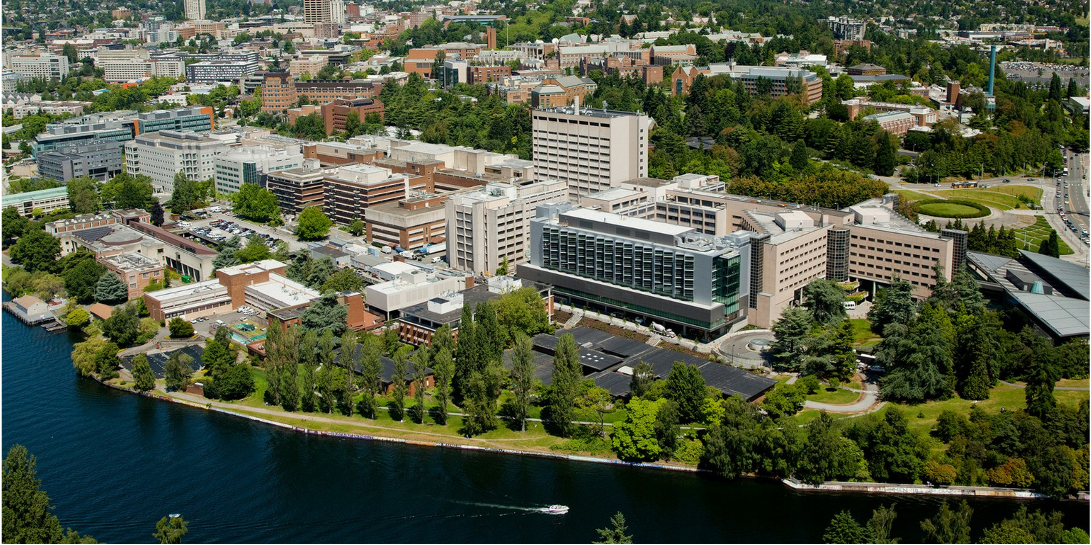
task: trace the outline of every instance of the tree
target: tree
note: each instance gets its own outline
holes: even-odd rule
[[[113,304],[128,301],[128,289],[123,280],[116,274],[110,271],[106,271],[100,278],[96,284],[95,291],[95,299],[101,302],[109,304]]]
[[[573,416],[572,410],[577,392],[577,386],[582,376],[580,358],[574,338],[571,334],[564,334],[558,340],[555,350],[553,373],[548,402],[548,409],[550,418],[561,436],[570,436],[574,428],[572,424]]]
[[[183,214],[199,206],[207,194],[206,184],[197,180],[189,180],[183,172],[179,171],[176,175],[173,182],[173,187],[171,199],[167,202],[166,206],[175,214]]]
[[[933,459],[924,464],[923,471],[924,481],[943,486],[952,484],[955,480],[957,476],[957,470],[953,465],[939,463],[937,460]]]
[[[615,425],[611,437],[612,445],[615,452],[620,459],[630,461],[654,461],[660,458],[661,449],[655,433],[655,424],[660,408],[667,401],[663,399],[652,401],[635,398],[628,403],[625,421]]]
[[[29,220],[21,216],[15,206],[10,206],[3,209],[2,216],[0,219],[0,229],[2,229],[3,246],[6,248],[9,244],[9,242],[21,236],[29,224]]]
[[[867,529],[859,524],[849,511],[843,510],[833,517],[823,536],[823,542],[833,544],[858,544],[871,543],[871,537]]]
[[[236,254],[240,251],[241,240],[239,236],[235,235],[225,240],[218,245],[217,250],[217,255],[213,260],[213,266],[214,270],[230,267],[239,264],[239,259]]]
[[[1048,239],[1040,244],[1038,253],[1057,258],[1060,258],[1060,251],[1058,235],[1055,230],[1051,230]]]
[[[1031,357],[1031,363],[1027,377],[1027,384],[1025,390],[1025,396],[1027,407],[1026,412],[1039,418],[1044,418],[1056,408],[1056,400],[1053,392],[1056,381],[1060,378],[1052,362],[1046,359],[1049,355],[1043,354],[1044,350],[1035,352]],[[1041,348],[1050,348],[1047,343],[1040,343]]]
[[[394,386],[392,396],[394,404],[394,410],[391,411],[391,418],[397,421],[404,421],[405,397],[408,388],[406,383],[408,378],[407,364],[408,362],[407,350],[401,349],[393,353],[394,371],[392,381]]]
[[[119,349],[117,345],[111,342],[103,345],[96,353],[94,359],[94,365],[96,371],[102,379],[106,380],[118,377],[117,368],[120,366],[121,362],[118,356]]]
[[[485,376],[486,371],[473,371],[466,381],[466,396],[464,404],[464,411],[466,415],[463,420],[463,432],[469,435],[477,435],[495,428],[499,424],[495,412],[495,403],[489,393],[489,386]]]
[[[150,177],[143,175],[132,176],[126,173],[121,173],[102,186],[101,197],[103,202],[111,204],[114,209],[130,209],[135,208],[151,210],[152,204],[158,202],[153,196],[154,192]]]
[[[377,418],[375,394],[379,394],[382,369],[381,352],[378,340],[370,336],[365,336],[365,340],[361,345],[361,380],[364,392],[361,402],[360,411],[362,415],[371,418]]]
[[[881,505],[878,509],[873,510],[872,517],[868,522],[867,526],[870,537],[872,543],[881,544],[895,544],[900,540],[891,536],[893,522],[896,517],[896,513],[894,509],[894,505]]]
[[[799,412],[803,408],[806,396],[805,392],[801,386],[797,384],[777,384],[773,390],[766,395],[761,406],[768,414],[774,418],[778,418],[784,416],[791,416]]]
[[[354,236],[360,237],[364,235],[366,230],[366,225],[362,220],[356,219],[347,226],[347,231]]]
[[[84,214],[95,213],[101,210],[101,206],[97,181],[87,176],[81,176],[68,181],[67,185],[69,200],[69,205],[72,211],[78,214]]]
[[[41,480],[37,477],[36,464],[36,457],[30,454],[24,446],[16,444],[9,451],[3,462],[2,491],[2,501],[3,539],[5,543],[66,543],[95,542],[88,536],[81,537],[70,529],[63,531],[57,517],[51,513],[52,507],[47,493],[41,489]]]
[[[486,363],[500,360],[506,343],[506,337],[499,324],[493,305],[488,299],[479,303],[475,309],[474,318],[476,337],[483,358]]]
[[[803,291],[804,299],[804,305],[810,312],[815,322],[824,325],[848,316],[844,307],[845,293],[837,283],[829,280],[815,280],[805,286]]]
[[[925,533],[929,542],[947,544],[970,542],[970,520],[974,511],[964,499],[956,511],[951,509],[946,501],[943,502],[936,516],[925,520],[920,523],[921,530]]]
[[[22,265],[27,272],[48,271],[52,269],[60,252],[60,244],[59,240],[48,234],[39,226],[33,224],[26,228],[19,239],[11,248],[9,253],[11,260]]]
[[[863,454],[853,441],[845,437],[835,428],[833,418],[823,411],[817,419],[807,426],[807,437],[801,450],[802,455],[795,475],[806,483],[818,484],[828,480],[854,477],[863,464]]]
[[[454,376],[455,364],[451,354],[447,347],[443,347],[438,349],[434,358],[433,367],[435,380],[436,394],[436,400],[439,404],[437,410],[437,424],[446,425],[447,419],[447,409],[451,394],[452,382]]]
[[[689,365],[676,361],[673,366],[666,380],[666,394],[667,398],[678,404],[680,418],[683,423],[699,422],[702,418],[702,406],[706,393],[705,382],[697,365]]]
[[[133,360],[133,368],[134,388],[138,391],[144,392],[154,389],[155,385],[155,377],[151,369],[145,354],[138,354]]]
[[[249,263],[259,261],[270,258],[271,253],[269,247],[264,243],[260,237],[254,236],[249,239],[245,247],[235,252],[234,256],[239,263]]]
[[[171,319],[168,324],[168,328],[172,338],[191,338],[194,334],[194,329],[191,323],[180,317],[176,317]]]
[[[808,311],[798,307],[792,307],[783,311],[779,320],[773,324],[772,329],[774,336],[774,341],[771,346],[774,361],[777,365],[786,369],[796,371],[801,369],[804,359],[807,354],[807,348],[813,323],[813,319]]]
[[[327,236],[329,230],[332,225],[332,221],[317,207],[312,206],[304,209],[300,214],[298,218],[296,232],[300,240],[318,240]]]
[[[720,476],[732,479],[756,469],[759,459],[758,445],[759,437],[755,432],[758,422],[758,414],[754,407],[736,395],[724,402],[725,411],[720,423],[712,426],[705,440],[705,451],[702,457],[702,464],[708,466]]]
[[[986,529],[980,543],[1087,543],[1087,534],[1080,529],[1076,528],[1079,532],[1065,531],[1062,512],[1054,511],[1046,514],[1038,510],[1029,512],[1025,506],[1021,506],[1012,516]]]
[[[806,148],[806,145],[802,139],[796,141],[792,148],[792,151],[789,163],[797,172],[801,172],[805,170],[809,163],[809,155]]]
[[[345,267],[330,275],[320,288],[320,292],[324,293],[331,292],[337,293],[350,292],[359,292],[363,286],[363,280],[355,271],[352,267]]]
[[[161,544],[178,544],[182,543],[182,539],[188,531],[188,521],[186,521],[180,516],[165,516],[156,523],[156,531],[152,536]]]
[[[496,271],[496,276],[505,276],[509,274],[509,263],[507,255],[503,255],[502,261],[500,265]]]
[[[610,520],[611,526],[609,527],[596,530],[601,541],[593,542],[599,544],[632,544],[632,536],[626,534],[627,528],[623,513],[619,511]]]
[[[139,314],[135,306],[129,305],[125,305],[114,310],[110,317],[106,319],[103,325],[103,334],[108,338],[119,345],[123,346],[132,344],[136,339],[139,334]]]
[[[895,146],[891,141],[891,135],[885,131],[881,131],[875,135],[878,144],[873,165],[876,174],[883,176],[893,176],[896,164],[896,151]]]
[[[412,378],[414,387],[413,394],[415,403],[414,408],[415,418],[419,424],[423,424],[426,412],[425,403],[425,384],[427,376],[427,366],[428,354],[423,350],[418,350],[411,358],[413,366]]]
[[[190,366],[193,362],[193,358],[187,354],[176,350],[169,358],[164,367],[165,379],[165,384],[167,391],[180,391],[185,390],[189,383],[193,370]]]
[[[158,200],[155,200],[152,205],[150,211],[150,219],[152,224],[158,227],[164,223],[164,214],[165,212],[161,204]]]
[[[909,326],[917,311],[917,306],[912,297],[912,285],[908,282],[896,277],[888,288],[879,291],[874,304],[868,314],[868,320],[872,323],[874,331],[881,333],[886,325],[890,323],[898,323]]]
[[[642,361],[634,367],[630,383],[630,393],[631,397],[643,397],[656,379],[654,372],[650,364]]]
[[[301,316],[301,323],[306,330],[323,331],[329,330],[334,336],[341,336],[347,328],[346,318],[347,314],[347,307],[339,303],[335,293],[325,293],[305,310]]]
[[[234,209],[235,213],[253,221],[264,223],[280,219],[280,211],[276,197],[269,189],[263,188],[253,183],[243,183],[234,198],[235,202]]]
[[[513,404],[515,411],[515,417],[520,424],[520,430],[525,432],[531,396],[535,383],[532,343],[528,337],[520,333],[516,333],[511,357],[512,365],[510,372],[511,387],[513,394]]]
[[[75,308],[65,316],[65,323],[71,327],[82,327],[90,322],[90,314],[85,310],[81,308]]]
[[[65,287],[69,297],[74,298],[81,304],[86,304],[94,301],[94,289],[102,274],[106,271],[105,267],[96,261],[94,255],[85,250],[79,250],[68,255],[57,261],[55,265],[64,280]]]

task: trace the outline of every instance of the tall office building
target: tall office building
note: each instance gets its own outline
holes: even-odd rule
[[[50,79],[59,80],[64,79],[69,73],[69,61],[66,56],[47,53],[34,56],[15,55],[11,57],[11,68],[13,72],[32,78]]]
[[[567,187],[564,182],[553,180],[530,183],[493,183],[476,190],[452,195],[445,205],[447,247],[448,263],[455,269],[477,273],[494,273],[506,257],[510,265],[515,266],[526,261],[530,246],[529,222],[538,204],[566,201]]]
[[[648,139],[654,120],[643,114],[598,109],[580,108],[578,100],[573,107],[533,111],[533,158],[539,178],[561,180],[568,184],[570,201],[577,202],[580,196],[610,188],[629,180],[648,177]]]
[[[182,172],[188,179],[202,181],[214,178],[215,172],[215,157],[227,150],[226,143],[197,133],[164,130],[137,137],[124,145],[126,170],[130,175],[144,174],[151,178],[153,187],[158,194],[169,194],[173,192],[175,175]]]
[[[721,237],[706,235],[689,228],[583,208],[575,208],[569,203],[538,206],[536,217],[530,221],[531,249],[530,261],[519,267],[520,279],[554,285],[554,297],[574,304],[613,309],[640,316],[688,336],[706,339],[717,337],[727,332],[731,324],[745,318],[749,281],[750,231]]]
[[[328,23],[343,24],[345,21],[345,5],[343,0],[304,0],[303,10],[305,23]]]
[[[206,0],[183,0],[185,16],[187,20],[204,20],[206,12]]]

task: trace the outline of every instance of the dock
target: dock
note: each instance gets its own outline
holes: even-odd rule
[[[41,327],[47,331],[52,332],[64,330],[67,328],[67,325],[55,317],[52,322],[48,322],[42,323]]]
[[[40,314],[28,315],[13,302],[10,301],[3,303],[3,308],[25,324],[30,325],[35,325],[44,323],[57,321],[57,319],[53,314],[48,312]]]

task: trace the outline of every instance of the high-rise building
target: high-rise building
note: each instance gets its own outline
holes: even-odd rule
[[[573,107],[533,111],[533,158],[538,176],[542,179],[554,179],[566,182],[569,189],[569,200],[576,202],[582,195],[607,189],[627,180],[646,177],[648,170],[648,138],[654,122],[649,116],[636,113],[587,108],[581,109],[577,100]]]
[[[299,149],[275,148],[268,146],[244,146],[232,148],[216,157],[214,161],[214,184],[218,194],[237,193],[245,182],[264,186],[268,175],[276,171],[300,167],[303,162],[303,156]]]
[[[143,174],[149,176],[157,193],[168,194],[173,193],[175,176],[181,172],[190,180],[207,180],[215,176],[215,157],[227,150],[226,143],[194,132],[160,131],[152,134],[140,136],[125,144],[125,153],[126,171],[131,175]]]
[[[536,217],[530,221],[531,253],[529,262],[519,267],[519,278],[553,285],[556,299],[597,308],[611,307],[642,316],[657,324],[671,328],[683,335],[705,339],[718,337],[729,330],[730,325],[745,318],[749,278],[750,232],[718,237],[701,234],[694,229],[573,206],[569,203],[538,206]]]
[[[35,56],[11,56],[11,69],[15,72],[31,78],[52,79],[61,80],[69,74],[69,60],[66,56],[45,53]]]
[[[187,20],[204,20],[206,12],[206,0],[183,0],[184,6],[185,16]]]
[[[448,262],[452,268],[477,273],[494,273],[506,257],[512,267],[526,261],[531,247],[528,225],[538,204],[563,201],[567,199],[568,187],[564,182],[552,180],[527,183],[493,183],[476,190],[452,195],[445,205]]]
[[[346,8],[343,0],[304,0],[303,10],[305,23],[328,23],[343,24],[345,21]]]

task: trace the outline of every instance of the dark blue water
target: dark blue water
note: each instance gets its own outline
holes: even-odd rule
[[[832,515],[847,508],[864,520],[879,502],[897,501],[898,516],[893,529],[906,542],[920,541],[918,521],[933,514],[940,501],[932,498],[797,494],[775,482],[744,480],[729,482],[694,475],[581,463],[315,437],[112,390],[75,374],[70,361],[71,342],[66,333],[49,334],[40,328],[24,326],[5,312],[2,323],[2,445],[4,452],[22,442],[38,459],[39,474],[63,525],[109,542],[149,542],[157,520],[168,513],[181,513],[190,523],[186,542],[591,542],[613,513],[623,511],[638,542],[818,542]],[[975,528],[998,521],[1021,505],[1014,501],[973,500]],[[1087,504],[1037,502],[1034,506],[1064,510],[1067,523],[1087,527]],[[551,516],[524,510],[556,502],[573,508],[567,516]]]

